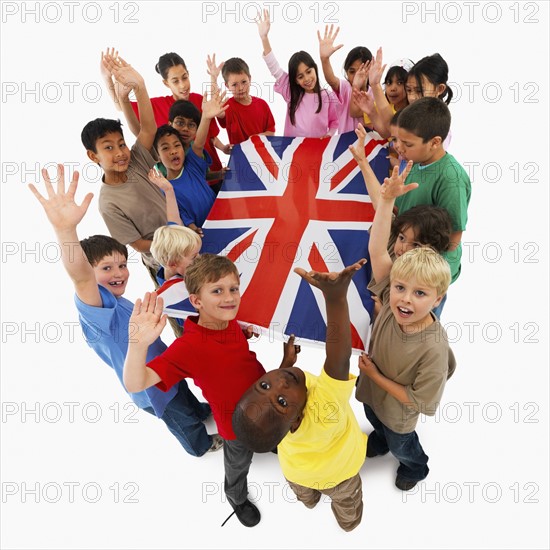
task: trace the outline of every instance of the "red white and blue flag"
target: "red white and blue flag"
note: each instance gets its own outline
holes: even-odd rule
[[[237,318],[244,325],[254,325],[256,332],[281,340],[294,333],[298,342],[324,343],[327,332],[325,307],[322,293],[308,284],[292,271],[296,267],[319,271],[339,271],[362,257],[368,258],[368,231],[373,219],[374,211],[360,171],[347,147],[357,140],[354,131],[325,139],[254,136],[242,144],[234,146],[223,186],[204,225],[203,252],[227,255],[239,268],[242,300]],[[368,340],[373,303],[366,288],[371,276],[369,263],[354,276],[348,292],[352,330],[353,349],[365,350]],[[387,176],[389,167],[385,140],[370,132],[365,148],[371,166],[381,182]],[[165,312],[174,317],[184,317],[193,312],[183,284],[171,286],[170,300],[166,301]]]

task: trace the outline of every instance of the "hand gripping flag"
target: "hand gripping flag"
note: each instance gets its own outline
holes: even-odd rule
[[[292,271],[296,267],[319,271],[339,271],[362,257],[368,258],[368,231],[373,219],[374,211],[361,173],[347,146],[357,141],[353,131],[328,139],[254,136],[245,142],[234,146],[224,184],[205,223],[202,252],[226,255],[235,262],[240,273],[242,298],[237,318],[242,325],[254,325],[256,332],[281,340],[294,333],[300,343],[309,342],[324,345],[325,335],[330,338],[331,328],[326,326],[325,304],[321,291],[312,287]],[[373,302],[366,288],[371,276],[369,263],[354,276],[348,292],[353,349],[364,350],[368,341]],[[384,140],[377,133],[369,133],[365,147],[367,157],[380,182],[388,175],[389,166]],[[184,283],[170,286],[170,298],[165,296],[165,313],[175,317],[185,317],[194,311],[187,298]]]

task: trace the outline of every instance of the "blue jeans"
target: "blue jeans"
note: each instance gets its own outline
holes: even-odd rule
[[[427,464],[429,458],[424,452],[415,431],[404,434],[394,432],[385,426],[378,418],[374,412],[367,404],[363,404],[366,416],[373,427],[375,431],[368,435],[368,449],[377,454],[384,454],[389,451],[396,457],[400,464],[397,471],[397,475],[408,481],[419,481],[425,479],[430,471]]]
[[[209,450],[212,444],[212,438],[207,432],[203,422],[211,413],[210,406],[206,403],[200,403],[195,396],[190,390],[185,380],[181,380],[178,386],[178,392],[174,398],[169,402],[161,419],[187,452],[193,456],[201,456]],[[144,410],[154,415],[153,409],[149,407]]]

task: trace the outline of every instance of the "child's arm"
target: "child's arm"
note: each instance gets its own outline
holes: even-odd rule
[[[400,176],[399,173],[399,167],[394,168],[391,178],[386,178],[384,184],[380,190],[380,196],[374,219],[370,233],[369,246],[369,253],[373,275],[375,280],[379,282],[389,275],[393,263],[387,249],[391,231],[392,217],[395,198],[404,194],[419,186],[415,183],[403,185],[414,163],[410,161]]]
[[[41,170],[48,198],[43,197],[33,184],[29,184],[29,188],[43,207],[47,217],[55,232],[61,249],[63,265],[72,281],[77,295],[81,301],[90,306],[101,307],[102,301],[92,266],[88,261],[79,241],[76,228],[86,213],[94,194],[89,193],[85,196],[81,205],[77,205],[74,199],[77,190],[79,174],[74,172],[69,187],[65,192],[64,167],[60,163],[57,167],[57,190],[53,187],[46,169]]]
[[[148,179],[165,193],[166,203],[167,222],[172,222],[180,225],[184,225],[179,213],[179,210],[173,186],[169,181],[160,174],[156,168],[152,168],[148,174]]]
[[[143,78],[132,66],[119,57],[116,60],[105,55],[106,63],[116,80],[121,84],[123,88],[119,94],[122,110],[131,129],[135,133],[136,118],[127,95],[133,90],[137,101],[140,126],[136,138],[147,151],[151,150],[157,129],[152,106]],[[122,100],[125,95],[125,100]]]
[[[380,183],[377,178],[372,169],[365,154],[365,145],[366,131],[361,123],[358,126],[355,132],[358,138],[357,144],[351,145],[350,144],[349,149],[358,164],[363,176],[369,196],[375,210],[377,209],[380,193]]]
[[[359,370],[373,381],[378,386],[403,404],[411,404],[411,399],[407,392],[406,387],[388,378],[381,373],[366,353],[362,353],[359,359]]]
[[[163,308],[163,300],[154,293],[145,293],[144,300],[137,299],[129,323],[129,343],[123,373],[124,385],[129,392],[133,393],[142,391],[158,383],[161,379],[155,371],[146,366],[146,360],[148,348],[160,335],[167,322],[167,316],[162,314]]]
[[[263,57],[267,56],[272,50],[268,36],[270,28],[270,24],[269,11],[264,8],[263,17],[260,13],[256,21],[263,48]]]
[[[335,75],[330,62],[330,56],[344,45],[340,44],[337,46],[333,46],[340,29],[337,27],[333,35],[333,24],[330,24],[330,30],[327,24],[325,27],[325,31],[322,39],[319,30],[317,34],[319,42],[319,49],[322,67],[323,72],[325,79],[335,93],[339,93],[340,83],[340,79]]]
[[[299,267],[293,270],[310,284],[322,290],[326,302],[327,320],[326,359],[324,367],[325,371],[331,378],[348,381],[349,377],[349,362],[351,354],[351,333],[347,293],[349,285],[354,274],[366,263],[367,259],[362,259],[339,273],[320,273],[313,271],[308,273]]]
[[[217,93],[213,94],[210,100],[207,101],[207,92],[203,96],[201,120],[194,140],[192,144],[193,153],[202,158],[204,146],[206,141],[211,120],[227,109],[225,93]]]
[[[216,136],[213,141],[213,145],[219,150],[223,152],[224,154],[229,155],[230,155],[232,149],[232,145],[228,143],[229,144],[223,144],[220,139]]]
[[[381,78],[386,65],[382,65],[382,48],[379,48],[369,71],[369,83],[372,88],[378,116],[375,124],[375,128],[381,135],[388,136],[390,135],[389,123],[394,114],[381,85]]]
[[[356,72],[352,84],[352,92],[362,92],[366,93],[365,90],[367,81],[370,75],[371,60],[366,62],[362,63]],[[357,118],[362,117],[363,112],[358,104],[352,99],[350,103],[350,116]]]
[[[118,52],[113,48],[107,48],[105,54],[101,51],[100,72],[102,77],[106,88],[117,110],[121,112],[121,108],[115,88],[115,82],[112,74],[110,70],[106,65],[104,61],[106,55],[116,59],[118,56]]]
[[[283,358],[281,364],[279,368],[285,368],[292,367],[296,363],[298,354],[301,350],[300,346],[295,344],[295,335],[291,334],[289,338],[288,342],[283,344]]]

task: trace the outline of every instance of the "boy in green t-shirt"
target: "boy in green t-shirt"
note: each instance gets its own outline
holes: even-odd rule
[[[396,205],[399,215],[418,205],[435,205],[446,209],[449,213],[452,223],[449,251],[443,254],[451,267],[451,282],[455,282],[461,272],[461,238],[467,222],[467,210],[471,195],[471,183],[467,173],[454,157],[444,150],[443,143],[450,129],[451,117],[450,112],[446,104],[437,98],[423,97],[401,111],[397,119],[396,151],[407,161],[414,163],[405,183],[418,183],[418,188],[396,199]],[[362,127],[355,130],[360,142],[350,149],[362,172],[374,207],[376,208],[380,192],[380,184],[365,158],[363,145],[366,133]]]

